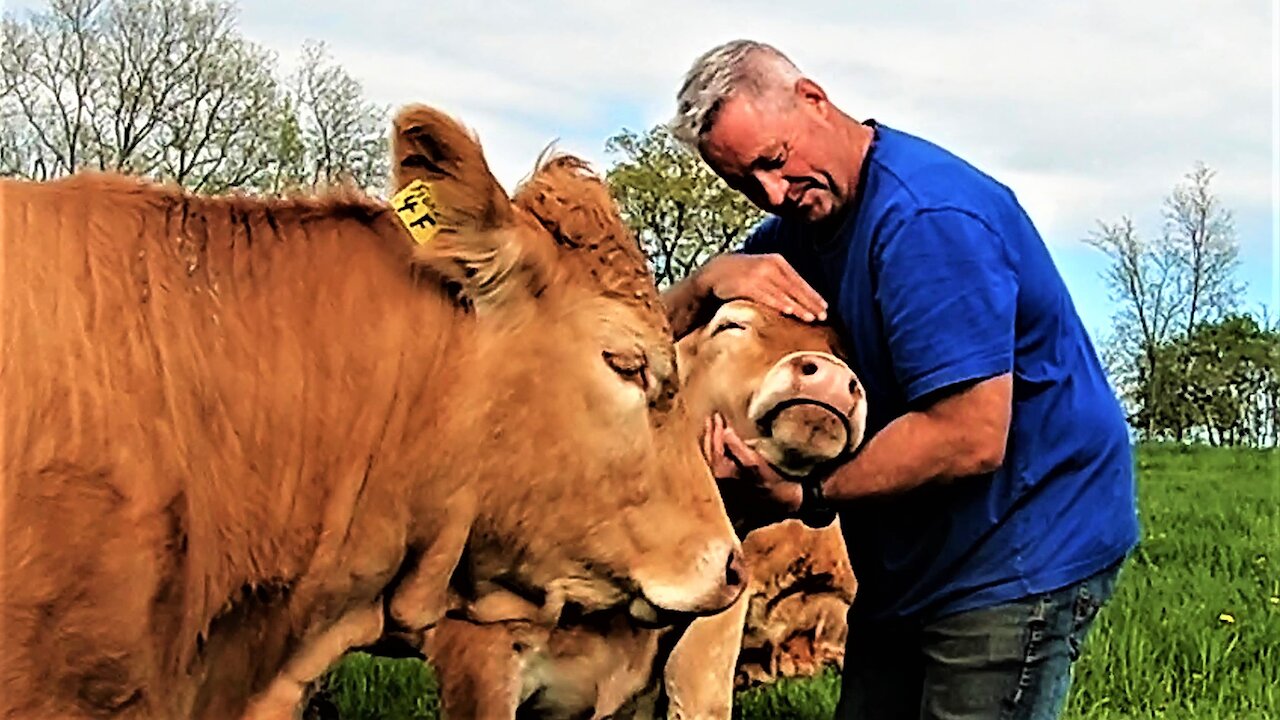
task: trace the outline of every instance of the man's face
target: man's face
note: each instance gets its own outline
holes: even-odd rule
[[[832,109],[824,97],[798,93],[780,100],[761,100],[735,95],[723,104],[710,131],[704,135],[700,149],[705,161],[729,186],[742,193],[762,210],[785,218],[816,222],[830,217],[847,200],[843,182],[846,173],[834,169],[842,155],[837,151],[838,135],[832,120]]]

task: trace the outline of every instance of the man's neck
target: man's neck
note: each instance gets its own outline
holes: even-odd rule
[[[875,129],[873,125],[860,122],[853,118],[845,116],[847,121],[845,132],[847,145],[850,149],[849,158],[850,165],[855,169],[847,181],[849,185],[845,188],[846,206],[855,201],[865,165],[865,160],[874,139]]]
[[[875,128],[846,115],[842,115],[844,121],[844,147],[848,149],[845,155],[849,164],[854,170],[842,190],[844,202],[825,218],[810,224],[807,235],[816,249],[826,249],[838,238],[839,232],[851,214],[856,213],[860,199],[859,188],[865,169],[865,161],[874,138]]]

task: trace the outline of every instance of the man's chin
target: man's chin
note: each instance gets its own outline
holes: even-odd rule
[[[832,208],[830,204],[822,201],[818,201],[809,205],[802,206],[795,211],[794,218],[804,222],[814,224],[821,223],[831,218],[832,214]]]
[[[806,195],[803,204],[795,205],[785,205],[772,210],[773,214],[785,220],[817,224],[832,218],[835,205],[826,195],[815,197],[813,193]]]
[[[824,206],[811,208],[803,215],[803,219],[809,223],[820,223],[829,219],[831,214],[829,208]]]

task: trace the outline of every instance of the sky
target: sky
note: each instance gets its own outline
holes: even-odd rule
[[[510,189],[531,170],[536,157],[549,143],[608,168],[605,140],[624,128],[642,130],[669,119],[681,77],[698,54],[727,39],[750,38],[774,44],[823,87],[836,105],[858,119],[869,117],[940,144],[1012,188],[1040,228],[1091,333],[1099,340],[1109,332],[1113,307],[1099,273],[1106,265],[1101,253],[1082,242],[1101,220],[1112,222],[1127,214],[1146,237],[1160,234],[1162,200],[1198,160],[1217,171],[1213,186],[1234,217],[1239,238],[1245,310],[1280,310],[1280,244],[1277,240],[1276,35],[1277,0],[1076,0],[1072,2],[901,0],[885,3],[811,1],[784,9],[781,2],[594,1],[589,0],[409,2],[401,0],[241,0],[240,31],[276,52],[287,70],[306,39],[321,40],[375,101],[392,107],[419,101],[445,109],[477,132],[498,180]]]

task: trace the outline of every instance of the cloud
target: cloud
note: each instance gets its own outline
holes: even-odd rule
[[[726,40],[745,36],[774,43],[826,88],[836,103],[858,118],[870,117],[931,140],[968,159],[1013,189],[1041,228],[1086,312],[1100,325],[1109,310],[1096,276],[1099,259],[1079,242],[1101,220],[1133,215],[1143,233],[1158,233],[1162,199],[1198,160],[1217,170],[1215,186],[1226,207],[1235,211],[1253,299],[1271,301],[1272,140],[1271,3],[1248,0],[1037,3],[1013,0],[972,3],[907,0],[889,3],[814,2],[786,11],[776,0],[601,2],[591,0],[495,1],[480,3],[391,0],[275,0],[241,4],[240,27],[248,37],[277,51],[287,70],[305,39],[324,40],[337,60],[362,82],[371,99],[391,107],[426,101],[450,112],[479,133],[495,175],[509,190],[530,171],[538,154],[553,141],[605,168],[604,140],[624,127],[638,130],[668,119],[682,75],[698,54]],[[45,0],[7,0],[8,11],[45,6]]]
[[[728,38],[752,37],[774,43],[788,53],[855,117],[873,117],[935,141],[962,155],[1014,188],[1050,237],[1075,237],[1098,217],[1158,212],[1160,200],[1198,159],[1218,170],[1218,188],[1228,206],[1259,210],[1270,202],[1270,96],[1268,24],[1264,4],[1253,1],[1196,2],[952,3],[904,2],[889,4],[810,3],[803,13],[781,12],[777,3],[690,3],[685,0],[617,3],[564,0],[542,3],[430,4],[369,0],[358,4],[278,2],[243,11],[245,33],[288,54],[306,37],[322,37],[375,98],[392,106],[414,101],[437,102],[480,131],[495,170],[508,186],[527,171],[539,151],[555,137],[602,165],[604,140],[623,126],[643,128],[668,118],[679,79],[697,54]]]
[[[1051,242],[1073,242],[1099,218],[1113,219],[1124,212],[1157,221],[1161,200],[1197,160],[1217,169],[1216,186],[1226,205],[1245,215],[1271,212],[1270,5],[1257,0],[1031,3],[1012,0],[954,3],[903,0],[893,3],[811,2],[800,12],[761,0],[692,3],[687,0],[600,3],[589,0],[454,2],[277,0],[241,5],[241,27],[247,36],[278,51],[287,67],[306,38],[321,39],[375,100],[393,107],[409,102],[432,102],[479,131],[494,171],[508,188],[528,172],[537,154],[553,140],[603,166],[605,139],[625,126],[635,130],[668,119],[678,83],[695,56],[721,41],[743,36],[766,40],[786,51],[852,115],[876,119],[930,139],[962,155],[1015,190]],[[11,0],[11,9],[42,5],[36,0]],[[1242,238],[1245,243],[1265,243],[1265,233]]]

